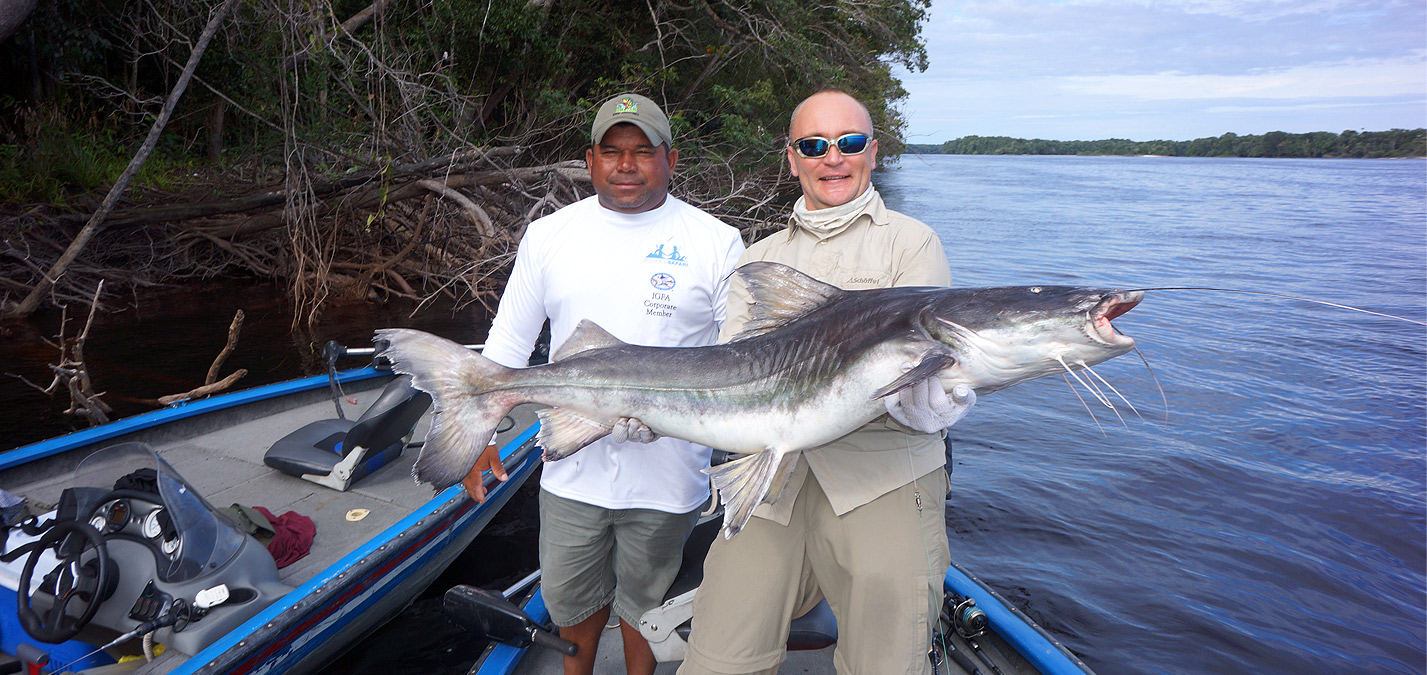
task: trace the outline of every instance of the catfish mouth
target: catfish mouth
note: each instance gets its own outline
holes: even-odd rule
[[[1133,339],[1118,332],[1112,325],[1112,320],[1127,313],[1141,302],[1144,296],[1144,291],[1115,292],[1106,296],[1089,312],[1090,336],[1108,345],[1131,347],[1135,344]]]

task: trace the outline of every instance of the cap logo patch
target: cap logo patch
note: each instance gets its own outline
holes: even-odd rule
[[[630,98],[621,98],[616,104],[613,112],[616,114],[627,113],[637,114],[637,104]]]

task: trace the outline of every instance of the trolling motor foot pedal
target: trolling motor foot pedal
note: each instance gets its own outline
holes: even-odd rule
[[[443,610],[447,617],[468,631],[486,639],[515,647],[526,647],[533,644],[571,656],[577,655],[578,646],[557,636],[552,629],[534,621],[523,611],[499,593],[466,585],[457,585],[446,591],[443,602]]]

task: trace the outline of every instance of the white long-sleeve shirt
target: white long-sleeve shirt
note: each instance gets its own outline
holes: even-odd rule
[[[581,319],[589,319],[624,342],[649,346],[701,346],[716,343],[724,313],[729,277],[744,248],[738,230],[670,195],[660,207],[641,214],[624,214],[601,207],[596,197],[587,198],[532,223],[520,244],[516,261],[486,342],[484,356],[509,367],[525,367],[546,317],[551,321],[551,353],[557,352]],[[541,486],[555,495],[607,508],[646,508],[675,513],[688,512],[708,499],[708,480],[701,470],[709,466],[709,448],[666,437],[649,444],[617,443],[602,438],[565,459],[543,465]]]

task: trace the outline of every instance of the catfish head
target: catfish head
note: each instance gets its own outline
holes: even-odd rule
[[[981,395],[1043,376],[1092,366],[1133,350],[1135,341],[1114,329],[1111,320],[1128,312],[1143,299],[1144,292],[1053,286],[1020,286],[939,290],[917,317],[920,330],[953,353],[957,362],[938,373],[948,390],[958,383],[965,383]]]

